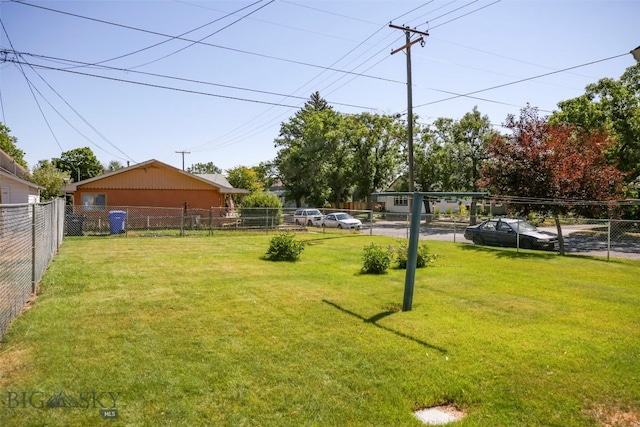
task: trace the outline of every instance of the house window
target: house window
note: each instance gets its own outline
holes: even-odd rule
[[[105,210],[106,206],[106,198],[105,194],[82,194],[82,204],[84,210]]]
[[[408,206],[408,196],[406,195],[401,195],[397,196],[394,196],[394,206]]]

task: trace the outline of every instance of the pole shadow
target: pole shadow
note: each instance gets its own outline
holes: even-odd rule
[[[367,318],[359,314],[342,307],[335,303],[326,299],[322,299],[322,302],[335,308],[342,312],[359,319],[364,322],[403,338],[410,340],[422,346],[439,352],[443,354],[447,353],[447,350],[441,347],[431,344],[427,342],[404,333],[379,324],[376,322],[397,312],[395,311],[387,311],[379,313],[369,318]]]

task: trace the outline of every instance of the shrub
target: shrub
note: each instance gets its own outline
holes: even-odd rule
[[[383,247],[374,243],[372,243],[364,248],[364,264],[362,270],[363,273],[368,274],[384,274],[391,263],[393,254],[391,249]]]
[[[427,244],[423,243],[418,246],[416,266],[417,268],[421,268],[425,267],[436,259],[436,255],[428,253],[428,249]],[[400,241],[398,245],[395,249],[396,260],[398,264],[396,268],[402,269],[406,269],[407,267],[408,245],[407,241]]]
[[[304,242],[298,242],[294,240],[294,234],[287,232],[274,236],[270,241],[270,245],[265,257],[267,259],[273,261],[296,261],[299,257],[304,248]]]
[[[260,192],[256,192],[244,197],[239,210],[239,214],[242,221],[243,226],[264,227],[274,227],[278,225],[282,222],[282,204],[277,196],[270,193]]]

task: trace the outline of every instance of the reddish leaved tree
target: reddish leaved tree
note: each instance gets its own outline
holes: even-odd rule
[[[586,132],[570,125],[550,125],[545,118],[539,117],[536,108],[526,107],[517,120],[512,114],[507,119],[506,126],[512,134],[496,136],[487,147],[489,158],[482,171],[481,184],[496,194],[532,199],[519,204],[514,208],[522,214],[531,212],[552,213],[556,223],[560,245],[560,253],[564,255],[564,244],[558,215],[572,212],[582,215],[601,215],[611,213],[605,203],[593,203],[619,200],[622,196],[624,174],[608,162],[605,153],[616,143],[606,134],[598,131]]]

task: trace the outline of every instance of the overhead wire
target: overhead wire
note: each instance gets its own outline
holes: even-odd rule
[[[120,159],[127,160],[105,149],[83,133],[68,120],[44,95],[27,77],[25,77],[29,83],[38,93],[43,100],[50,106],[53,111],[75,131],[86,140],[93,145],[98,149],[112,156]],[[59,143],[57,137],[53,133],[54,138],[62,152],[64,150]],[[48,120],[45,115],[44,119],[48,127],[50,127]],[[52,128],[51,130],[52,134],[53,132]]]
[[[284,58],[279,58],[268,55],[265,55],[253,52],[244,51],[239,49],[235,49],[222,46],[213,45],[208,43],[201,43],[197,41],[186,39],[182,37],[177,37],[173,39],[189,41],[193,44],[197,43],[207,45],[218,48],[226,49],[252,55],[278,60],[282,60],[288,62],[297,63],[302,65],[315,66],[312,64],[306,64],[298,61],[294,61],[288,60]],[[472,92],[468,94],[457,94],[454,97],[436,101],[433,103],[440,102],[444,102],[445,100],[452,99],[464,96],[490,102],[494,102],[501,103],[498,101],[493,101],[475,97],[470,95],[481,92],[487,90],[494,89],[490,88],[480,91]],[[470,14],[499,2],[499,0],[490,4],[455,18],[437,26],[440,26],[453,21],[462,17]],[[26,2],[18,1],[17,3],[23,4],[44,9],[49,10],[60,13],[69,14],[68,12],[63,12],[48,8],[36,5],[32,5]],[[337,70],[332,67],[325,67],[317,66],[317,68],[322,68],[323,70],[321,74],[325,72],[325,71],[344,72],[343,70]],[[110,23],[110,22],[98,20],[100,22],[106,23],[136,30],[148,32],[149,31],[133,28],[135,27],[123,26],[120,24]],[[293,4],[297,6],[306,7],[324,12],[329,13],[320,9],[314,8],[309,7],[305,5],[300,5],[293,2],[283,1],[285,3]],[[296,108],[296,107],[287,105],[279,104],[274,103],[273,106],[283,106],[289,108]],[[94,18],[90,18],[81,16],[80,15],[70,14],[70,15],[79,17],[85,19],[89,19],[94,20]],[[365,73],[351,73],[357,77],[359,76],[368,77],[363,75]],[[149,33],[160,35],[164,37],[171,37],[171,36],[160,34],[162,33],[150,32]],[[398,83],[403,83],[405,82],[400,82],[389,79],[382,79],[392,81]],[[432,103],[427,103],[416,107],[416,108],[422,106],[429,105]],[[476,2],[472,2],[462,7],[465,7]],[[442,91],[444,93],[452,93],[454,92]],[[374,64],[374,65],[366,70],[368,70],[378,64]],[[341,78],[343,78],[348,74],[343,74]],[[525,81],[530,79],[524,79],[518,82]],[[345,16],[343,16],[352,19],[358,19],[354,18]],[[515,84],[517,82],[513,82],[509,84]],[[441,90],[435,89],[431,89],[434,90],[439,91]],[[513,104],[504,104],[513,106]],[[560,70],[557,72],[561,72],[564,70]],[[197,93],[197,90],[192,92]],[[336,14],[342,16],[342,15]]]
[[[62,147],[49,122],[36,96],[35,95],[32,83],[30,81],[21,65],[16,65],[21,74],[25,79],[34,100],[52,136],[59,148],[63,151]],[[6,37],[8,42],[13,50],[14,47],[7,30],[2,19],[0,19],[0,24]]]
[[[180,37],[184,36],[208,26],[213,24],[228,17],[240,12],[250,7],[263,1],[264,0],[259,0],[224,16],[216,19],[205,24],[199,26],[186,32],[180,34],[176,36],[171,37],[159,42],[140,49],[108,59],[89,64],[93,66],[104,64],[110,62],[130,56],[149,50],[153,48],[170,42]],[[227,26],[217,32],[224,30],[229,27]],[[129,67],[132,68],[137,68],[141,66]],[[189,47],[193,45],[192,43]]]
[[[268,91],[252,88],[247,88],[233,85],[229,85],[199,80],[184,78],[162,74],[108,66],[100,64],[99,69],[114,71],[119,71],[123,72],[167,79],[190,83],[220,87],[224,88],[263,94],[279,96],[304,100],[308,100],[308,97],[302,97],[284,94],[276,92]],[[0,50],[0,53],[20,55],[20,57],[27,56],[54,61],[59,63],[62,62],[66,64],[81,64],[77,66],[66,68],[59,68],[43,66],[44,65],[25,62],[23,64],[45,68],[50,70],[66,72],[66,71],[84,67],[84,65],[94,65],[92,64],[74,60],[66,59],[30,53],[19,52],[4,50]],[[335,102],[331,103],[338,105],[366,109],[373,109],[373,107],[362,106],[354,104]],[[90,76],[95,76],[88,73],[80,73]],[[6,61],[11,63],[11,60]]]
[[[94,142],[92,143],[97,146],[109,154],[122,160],[126,160],[128,159],[135,163],[136,161],[117,146],[108,139],[86,119],[54,88],[42,77],[42,75],[35,70],[34,67],[30,66],[35,74],[48,86],[50,90],[58,96],[64,103],[70,109],[89,127],[99,136],[106,142],[115,149],[122,154],[125,158],[120,157],[116,156],[100,147]],[[85,136],[91,143],[92,141]],[[65,118],[65,121],[69,122]]]
[[[376,66],[380,63],[388,58],[387,55],[380,60],[363,71],[362,74],[368,71]],[[353,78],[346,82],[340,86],[329,93],[330,95],[347,84],[354,79]],[[355,70],[360,66],[367,62],[381,52],[378,52],[362,63],[357,67],[353,69]],[[227,146],[233,144],[228,142],[217,146],[214,148],[220,148],[222,145]],[[458,10],[468,6],[476,2],[475,1],[468,4],[457,9]],[[325,90],[329,87],[338,81],[334,81],[331,85],[325,87],[321,90]],[[339,80],[345,77],[345,74],[338,79]],[[425,6],[431,2],[429,2],[421,6]],[[401,17],[407,15],[404,14],[399,16]],[[477,9],[478,11],[485,7]],[[481,97],[476,99],[482,99]],[[286,3],[291,3],[290,1]],[[498,2],[494,2],[493,4]],[[312,8],[316,10],[316,8]],[[415,10],[419,8],[413,9]],[[381,51],[385,49],[383,48]],[[498,101],[495,102],[499,103]],[[469,12],[472,13],[474,12]],[[440,15],[443,16],[445,15]]]
[[[158,32],[116,23],[95,18],[88,17],[39,5],[32,4],[21,0],[10,0],[11,2],[57,13],[96,22],[145,33],[195,43],[224,50],[235,52],[272,60],[321,69],[327,69],[331,71],[346,72],[343,70],[333,69],[315,64],[283,58],[235,48],[215,44],[202,41],[199,42],[188,38],[174,36]],[[362,76],[385,81],[394,81],[396,80],[372,76]]]
[[[160,61],[185,50],[213,36],[230,27],[240,21],[264,8],[272,3],[276,0],[270,0],[269,2],[245,15],[239,18],[231,23],[216,31],[198,40],[193,42],[186,46],[173,52],[151,61],[146,62],[142,64],[135,66],[129,68],[133,69],[139,68],[159,61]]]
[[[472,95],[513,85],[559,73],[607,61],[629,55],[626,51],[625,53],[605,58],[558,70],[510,82],[475,91],[469,92],[451,97],[438,100],[414,106],[414,108],[417,108],[451,100],[462,97],[466,97]]]
[[[365,73],[380,63],[388,58],[388,56],[386,56],[368,68],[361,72]],[[361,63],[360,65],[354,68],[353,67],[353,71],[370,60],[385,49],[384,47],[383,49],[382,49],[378,52],[370,57],[370,58]],[[354,77],[347,82],[343,83],[342,85],[330,92],[328,93],[331,94],[336,92],[336,91],[344,86],[354,79]],[[219,148],[223,146],[226,146],[231,145],[236,142],[227,142],[210,148]],[[329,85],[324,87],[321,91],[325,90],[329,87],[334,84],[341,79],[345,77],[345,74],[338,79],[338,80],[333,83]],[[323,10],[315,8],[311,8],[318,11],[324,12]],[[425,6],[432,2],[429,2],[421,6]],[[407,14],[403,14],[399,16],[401,17],[406,15]],[[465,7],[469,5],[469,4],[466,5],[462,7]],[[386,46],[387,49],[391,44],[388,46]],[[499,103],[501,102],[497,101],[495,102]],[[292,2],[285,2],[287,3],[291,3]],[[437,8],[436,10],[440,9],[441,8]],[[482,9],[483,8],[479,8],[478,10]],[[483,99],[481,98],[476,98],[479,99]],[[206,145],[208,144],[204,144],[202,145]],[[463,8],[461,7],[462,8],[457,8],[459,9]],[[454,2],[449,3],[450,4]],[[419,8],[414,9],[415,10]],[[443,16],[445,15],[440,15]]]
[[[479,8],[464,14],[456,17],[444,22],[432,27],[430,27],[430,30],[440,27],[447,24],[455,21],[469,15],[477,12],[493,5],[500,2],[502,0],[497,0],[487,5],[485,5]]]
[[[353,52],[366,43],[366,41],[370,39],[385,28],[385,26],[380,26],[377,30],[367,37],[355,47],[335,61],[329,67],[325,69],[294,91],[286,98],[295,96],[295,94],[300,92],[303,88],[309,85],[327,71],[337,65],[341,61]],[[275,117],[268,120],[270,122],[264,122],[253,129],[237,137],[235,141],[231,142],[228,141],[209,148],[209,149],[218,148],[231,145],[237,141],[237,138],[254,136],[250,134],[263,130],[264,128],[272,125],[271,121],[276,119]],[[239,129],[243,129],[243,126],[239,126],[234,130],[211,141],[194,147],[194,149],[203,147],[209,145],[231,134]],[[265,111],[254,118],[251,122],[269,112],[271,109]],[[299,104],[294,108],[299,108],[300,104]],[[399,80],[398,83],[403,84]],[[306,97],[305,101],[309,99]],[[332,104],[339,105],[334,103]]]

